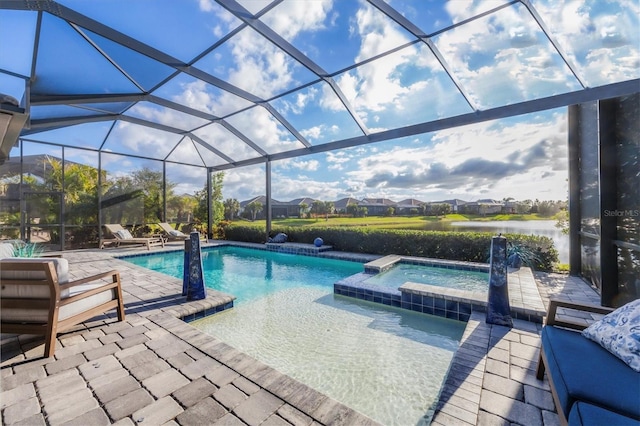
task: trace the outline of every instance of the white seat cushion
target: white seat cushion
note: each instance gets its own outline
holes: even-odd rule
[[[0,243],[0,259],[7,258],[12,258],[14,255],[14,248],[13,244],[7,243]]]
[[[32,263],[39,263],[45,261],[53,261],[55,265],[59,283],[62,284],[69,281],[69,267],[68,260],[63,258],[11,258],[11,262]],[[0,270],[0,278],[7,279],[15,279],[19,280],[23,279],[27,280],[32,279],[45,279],[44,271],[14,271]],[[3,285],[2,296],[5,297],[5,290]],[[18,295],[12,297],[26,297],[23,295]],[[8,295],[12,293],[7,293],[7,297]]]
[[[16,298],[26,298],[43,299],[50,297],[49,285],[16,285],[3,283],[0,287],[0,297],[5,299]],[[82,300],[61,307],[58,316],[59,321],[65,319],[104,303],[117,298],[115,290],[103,292]],[[2,320],[7,322],[36,323],[46,322],[48,318],[48,309],[25,309],[3,308],[2,313]],[[62,258],[12,258],[11,261],[30,263],[49,261],[54,262],[59,279],[59,283],[62,284],[69,281],[69,265],[67,260]],[[0,268],[0,279],[39,280],[46,278],[44,271],[12,271]],[[67,298],[98,287],[105,283],[97,281],[93,283],[83,284],[62,291],[60,296],[62,300]]]
[[[58,315],[58,321],[63,320],[115,299],[116,295],[115,290],[113,290],[103,292],[67,305],[60,307]],[[48,321],[48,310],[44,309],[25,309],[3,308],[2,313],[2,320],[6,322],[25,323],[44,323]],[[100,284],[86,286],[82,285],[77,287],[84,287],[84,289],[78,291],[78,293],[99,286]]]

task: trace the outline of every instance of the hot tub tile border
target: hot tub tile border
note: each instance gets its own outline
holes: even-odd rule
[[[334,284],[334,294],[372,302],[397,307],[408,310],[466,322],[474,312],[487,313],[487,294],[410,282],[405,283],[396,290],[366,283],[364,282],[374,274],[366,272],[350,276]],[[528,308],[520,305],[521,284],[527,281],[527,275],[532,275],[531,270],[526,267],[518,271],[511,271],[509,285],[511,290],[514,294],[514,299],[511,304],[511,313],[513,318],[535,323],[542,323],[546,311],[538,307]],[[437,263],[437,261],[420,261],[419,264]],[[520,274],[524,275],[521,280]],[[444,265],[448,267],[453,265]]]

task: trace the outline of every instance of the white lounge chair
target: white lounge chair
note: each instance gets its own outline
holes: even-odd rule
[[[170,224],[162,222],[158,224],[163,231],[163,235],[167,240],[174,241],[180,241],[188,239],[189,235],[182,232],[178,230],[172,228]]]
[[[160,245],[164,247],[165,240],[161,236],[147,237],[133,237],[129,231],[118,224],[104,224],[105,227],[114,238],[101,238],[99,246],[102,250],[106,245],[111,244],[117,247],[123,244],[139,244],[146,245],[147,249],[150,250],[151,246],[155,246]]]

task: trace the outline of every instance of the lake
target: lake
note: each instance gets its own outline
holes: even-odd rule
[[[552,239],[556,248],[559,253],[559,262],[564,263],[569,263],[569,236],[562,233],[561,229],[555,227],[556,220],[537,220],[521,221],[511,220],[509,221],[489,221],[485,222],[475,221],[439,222],[429,223],[425,224],[425,229],[429,230],[448,231],[461,231],[490,232],[494,234],[518,233],[519,234],[545,236]]]

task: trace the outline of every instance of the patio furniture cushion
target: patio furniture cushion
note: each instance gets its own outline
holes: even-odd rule
[[[626,304],[612,312],[582,331],[583,336],[599,344],[624,362],[636,372],[640,372],[640,299],[638,299]]]
[[[629,368],[626,364],[596,343],[583,337],[581,333],[557,327],[546,326],[542,331],[542,343],[548,362],[547,368],[549,377],[552,378],[561,408],[564,413],[569,413],[575,401],[582,401],[597,405],[630,417],[640,419],[640,375]]]
[[[2,283],[0,291],[0,297],[9,298],[43,299],[51,296],[49,286],[8,284]],[[60,307],[58,320],[62,320],[114,299],[117,295],[113,291],[100,293],[70,304]],[[3,320],[12,322],[31,323],[47,322],[48,311],[41,309],[20,309],[5,307],[2,312]],[[44,260],[53,262],[58,276],[58,284],[63,284],[69,281],[69,267],[68,260],[63,258],[12,258],[12,262],[29,263],[39,263]],[[44,280],[48,278],[42,270],[26,271],[0,270],[0,278],[8,280]],[[104,285],[104,283],[94,283],[90,284],[84,284],[61,290],[60,295],[61,300],[77,295]]]
[[[165,222],[161,222],[157,224],[162,230],[165,237],[170,240],[185,240],[189,238],[189,236],[183,232],[172,228],[170,224]]]
[[[600,426],[604,425],[627,426],[638,426],[638,421],[636,420],[585,402],[578,401],[573,406],[568,418],[568,425],[573,426]]]
[[[133,239],[133,237],[129,230],[123,229],[122,230],[116,231],[115,234],[118,237],[122,239]]]
[[[15,256],[14,255],[14,249],[13,244],[7,243],[0,243],[0,259],[6,258]]]
[[[11,258],[11,260],[15,262],[38,263],[44,260],[50,260],[55,264],[59,285],[69,281],[69,267],[68,260],[63,258]],[[0,277],[7,279],[18,279],[22,280],[35,279],[46,279],[45,275],[43,271],[8,271],[0,271]],[[22,289],[12,288],[17,286],[6,286],[2,285],[2,295],[12,297],[29,297],[19,293],[21,291],[28,291],[28,289]],[[65,297],[62,293],[60,297]],[[8,287],[6,291],[4,287]],[[18,286],[21,287],[27,287],[25,286]]]
[[[108,292],[103,292],[60,307],[58,314],[58,320],[61,321],[118,298],[114,289]],[[44,323],[48,321],[48,310],[42,309],[31,309],[23,308],[21,309],[4,307],[2,311],[3,322],[23,323],[27,324]],[[60,298],[63,300],[70,296],[82,293],[86,291],[101,287],[104,283],[99,284],[94,284],[80,285],[73,289],[74,290],[69,296]],[[28,298],[25,295],[19,297]]]

